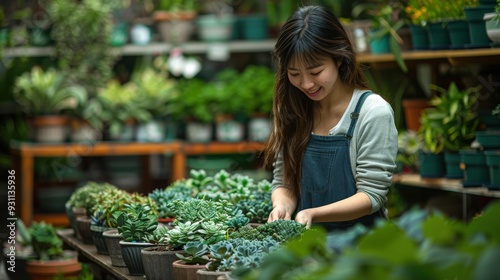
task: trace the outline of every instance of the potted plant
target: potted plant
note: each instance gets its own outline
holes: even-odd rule
[[[57,234],[53,225],[43,222],[33,222],[29,229],[29,233],[31,237],[31,243],[37,259],[28,261],[27,266],[27,271],[30,276],[30,279],[36,279],[46,277],[52,273],[52,277],[60,274],[64,277],[74,277],[78,276],[82,268],[81,263],[78,262],[76,251],[63,250],[63,243]]]
[[[197,271],[204,268],[207,263],[211,261],[208,255],[208,245],[203,242],[204,241],[196,240],[187,242],[183,247],[183,253],[177,253],[176,256],[179,259],[172,263],[174,279],[184,280],[195,279],[197,278]]]
[[[403,72],[407,72],[408,70],[401,54],[401,45],[403,44],[403,40],[398,33],[399,29],[404,26],[405,22],[402,18],[395,18],[395,14],[397,10],[402,10],[398,2],[381,3],[373,2],[369,2],[365,3],[361,3],[354,7],[352,13],[354,18],[360,17],[365,12],[367,12],[371,21],[370,44],[371,53],[376,54],[391,52],[394,56],[397,63]]]
[[[500,41],[500,3],[498,0],[495,6],[495,12],[491,13],[486,13],[483,18],[486,22],[486,31],[489,38],[493,43],[492,46],[497,46]]]
[[[158,29],[162,39],[165,42],[176,44],[181,44],[189,40],[195,29],[194,21],[197,16],[198,12],[197,4],[195,0],[156,0],[154,3],[154,7],[153,18],[157,24]]]
[[[67,132],[67,127],[69,118],[63,111],[73,109],[77,104],[83,104],[87,97],[87,93],[84,88],[78,86],[70,85],[67,81],[67,77],[60,71],[53,68],[45,70],[39,66],[35,66],[28,72],[24,73],[15,79],[14,93],[14,97],[28,117],[27,121],[31,131],[31,139],[35,141],[44,142],[62,142],[66,140]]]
[[[457,152],[469,146],[474,139],[478,121],[477,113],[473,108],[479,97],[479,87],[473,87],[462,90],[460,90],[453,81],[447,89],[436,86],[432,87],[441,94],[433,97],[429,103],[434,106],[424,110],[421,120],[421,126],[419,133],[423,139],[424,143],[424,149],[437,156],[442,158],[442,162],[438,166],[434,166],[426,162],[426,153],[420,152],[419,157],[422,176],[439,177],[445,175],[446,172],[450,172],[446,177],[459,177],[462,173],[459,168],[460,156]],[[448,171],[444,166],[444,160],[445,150],[447,159],[456,158],[456,160],[448,166]],[[427,170],[432,173],[434,169],[435,174],[426,174]]]
[[[148,122],[140,122],[138,125],[137,137],[138,141],[149,141],[158,142],[166,140],[167,134],[166,130],[169,123],[172,128],[171,119],[170,119],[178,92],[175,87],[176,81],[168,76],[167,72],[158,71],[149,66],[143,69],[139,69],[133,72],[132,81],[136,86],[136,93],[134,98],[138,107],[142,107],[150,113],[151,117]],[[175,132],[171,132],[169,136],[171,139]]]
[[[261,142],[266,141],[270,133],[271,125],[270,114],[272,110],[273,100],[273,92],[275,80],[275,73],[270,67],[255,65],[250,65],[245,68],[236,81],[234,81],[235,89],[238,89],[239,95],[242,96],[244,107],[244,111],[249,118],[247,130],[249,140]]]
[[[212,140],[213,134],[212,121],[213,123],[215,112],[214,107],[216,102],[213,93],[216,89],[214,84],[208,83],[198,78],[196,78],[189,80],[182,80],[177,84],[179,92],[181,92],[181,96],[177,100],[174,115],[177,119],[184,121],[186,133],[186,140],[190,142],[208,142]]]
[[[120,243],[123,260],[127,267],[130,275],[144,275],[144,266],[142,261],[141,252],[142,249],[153,246],[153,244],[147,241],[147,237],[153,233],[158,226],[158,217],[155,206],[153,201],[147,197],[144,197],[144,201],[124,205],[124,210],[113,213],[116,221],[118,231],[123,239]]]
[[[109,189],[116,189],[116,186],[106,183],[99,183],[90,181],[79,187],[73,192],[68,200],[65,205],[67,215],[77,237],[81,240],[82,238],[76,222],[77,218],[81,217],[88,221],[96,204],[96,200],[95,199],[96,195],[102,191],[105,191]]]
[[[109,136],[111,140],[122,141],[131,141],[135,139],[135,134],[136,122],[147,122],[152,118],[151,114],[142,106],[136,102],[135,94],[137,89],[136,85],[131,82],[129,82],[122,84],[118,81],[114,79],[107,82],[106,87],[100,88],[98,98],[101,103],[102,103],[103,109],[101,117],[103,121],[109,129]]]
[[[27,270],[26,269],[28,261],[38,259],[33,250],[30,233],[28,229],[20,218],[16,218],[14,227],[10,226],[13,224],[8,225],[9,230],[15,228],[15,239],[10,239],[3,244],[3,259],[5,271],[9,279],[30,280]]]

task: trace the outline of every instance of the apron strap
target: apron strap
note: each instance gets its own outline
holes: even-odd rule
[[[358,101],[354,110],[350,115],[351,121],[350,126],[346,135],[347,140],[352,138],[354,129],[357,121],[359,117],[359,113],[364,102],[368,95],[369,95],[373,92],[369,91],[365,91],[367,92],[362,93],[362,95]]]

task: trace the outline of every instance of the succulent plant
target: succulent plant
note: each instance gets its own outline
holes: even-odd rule
[[[186,264],[205,264],[211,261],[208,256],[208,246],[201,241],[191,241],[186,243],[183,247],[185,254],[176,253],[176,256]]]
[[[84,185],[76,189],[72,194],[69,199],[67,203],[73,208],[85,208],[89,217],[93,211],[93,209],[97,204],[96,195],[100,193],[109,189],[117,189],[117,187],[111,184],[107,183],[88,182]]]
[[[149,205],[140,203],[134,203],[132,204],[125,204],[123,210],[114,213],[113,217],[116,222],[118,231],[123,237],[124,241],[133,242],[145,242],[147,236],[148,236],[154,232],[158,225],[158,217],[156,213]]]

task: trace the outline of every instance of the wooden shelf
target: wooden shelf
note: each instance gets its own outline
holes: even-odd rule
[[[500,48],[483,48],[479,49],[439,50],[406,51],[401,54],[405,62],[426,63],[447,63],[454,65],[476,63],[500,63]],[[180,46],[185,53],[194,54],[202,54],[207,53],[211,46],[217,44],[226,46],[229,52],[234,53],[263,52],[269,52],[273,50],[276,40],[273,39],[258,41],[232,41],[220,43],[194,42],[188,42]],[[156,42],[145,46],[129,44],[122,47],[117,47],[113,49],[118,55],[125,56],[168,53],[174,46],[167,43]],[[4,49],[4,56],[9,57],[32,57],[49,56],[54,53],[54,47],[19,47],[17,48],[8,48]],[[395,64],[394,54],[382,54],[360,53],[358,56],[358,62],[365,64]]]
[[[270,51],[274,48],[275,40],[263,40],[261,41],[233,41],[218,43],[196,42],[188,42],[180,46],[185,53],[194,54],[202,54],[207,52],[211,46],[222,45],[227,47],[228,51],[232,53],[251,52],[263,52]],[[112,50],[117,54],[123,56],[129,56],[151,54],[157,54],[168,53],[174,46],[167,43],[156,42],[148,45],[137,45],[129,44],[122,47],[116,47]],[[54,54],[54,47],[19,47],[17,48],[8,48],[4,49],[4,56],[9,57],[37,57],[50,56]]]
[[[142,156],[142,186],[146,186],[142,191],[146,193],[150,191],[147,186],[151,186],[148,156],[155,154],[169,155],[172,161],[170,173],[173,181],[181,179],[186,177],[186,164],[188,156],[207,154],[222,154],[255,153],[261,152],[264,147],[264,143],[252,142],[245,142],[229,143],[215,142],[200,144],[188,143],[181,141],[177,141],[157,143],[123,142],[65,143],[33,143],[12,141],[11,149],[14,166],[17,175],[16,180],[19,197],[17,203],[20,217],[28,225],[34,220],[44,220],[58,224],[67,224],[65,217],[55,214],[45,214],[35,215],[33,211],[33,197],[35,185],[34,178],[34,158],[39,157],[68,157],[73,160],[79,157],[102,156],[119,156],[138,155]]]
[[[90,244],[85,244],[74,236],[74,231],[71,229],[65,229],[63,230],[58,230],[58,236],[62,239],[64,243],[77,252],[86,259],[96,265],[108,275],[113,275],[112,279],[126,280],[129,279],[135,280],[133,279],[145,279],[144,276],[133,276],[129,274],[127,267],[117,267],[112,265],[110,256],[97,253],[96,245]]]
[[[461,180],[454,179],[436,178],[423,178],[418,174],[406,174],[402,175],[393,175],[393,182],[395,183],[417,187],[429,189],[440,190],[470,195],[484,196],[485,197],[500,198],[500,190],[490,190],[485,187],[464,187]]]

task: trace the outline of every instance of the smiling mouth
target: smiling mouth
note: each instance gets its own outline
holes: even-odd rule
[[[313,95],[319,92],[320,88],[317,89],[313,91],[306,91],[307,94],[312,95]]]

